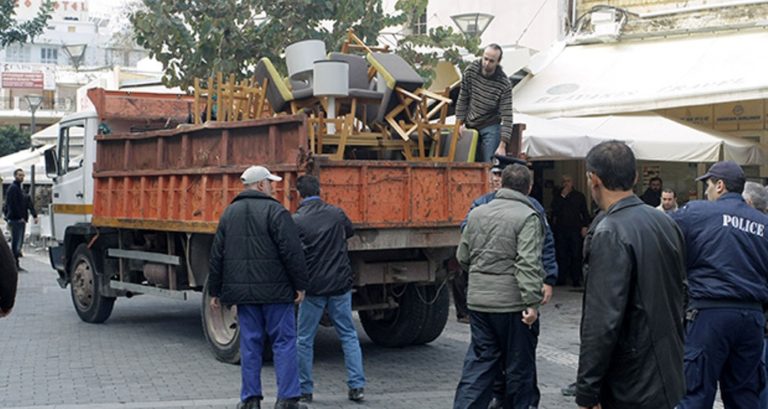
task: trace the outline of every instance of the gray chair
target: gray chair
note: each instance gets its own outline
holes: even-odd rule
[[[298,108],[297,101],[302,100],[310,100],[313,96],[312,88],[308,87],[293,91],[289,89],[277,70],[268,58],[265,57],[260,59],[255,68],[255,77],[258,83],[262,84],[266,78],[267,82],[266,96],[269,103],[275,113],[290,111],[292,113],[296,112]]]
[[[369,119],[374,118],[377,114],[384,93],[371,89],[368,79],[368,65],[365,58],[356,55],[334,52],[329,55],[329,60],[342,61],[348,63],[349,69],[349,96],[352,100],[355,106],[355,116],[366,124],[370,123]]]
[[[375,68],[381,82],[377,87],[383,91],[382,101],[376,116],[375,121],[380,124],[389,123],[405,140],[408,136],[403,134],[403,130],[393,124],[402,119],[408,119],[405,111],[411,108],[411,106],[420,102],[420,98],[411,93],[419,89],[425,84],[423,78],[416,72],[414,68],[401,57],[395,54],[369,53],[367,57],[368,62]],[[388,117],[393,111],[398,111],[396,115]],[[407,106],[403,103],[410,100]]]

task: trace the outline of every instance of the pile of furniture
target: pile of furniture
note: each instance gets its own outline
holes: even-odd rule
[[[221,74],[202,83],[195,79],[195,124],[208,120],[231,121],[256,119],[274,115],[304,113],[308,115],[309,149],[316,155],[327,155],[336,160],[364,157],[391,158],[393,151],[401,153],[405,160],[445,162],[450,161],[473,161],[477,138],[476,131],[461,135],[458,123],[448,123],[448,117],[453,114],[453,105],[458,95],[460,76],[455,66],[444,61],[438,64],[432,87],[426,88],[424,80],[410,64],[384,47],[372,48],[367,46],[350,30],[341,52],[326,53],[325,44],[318,40],[306,40],[287,46],[285,54],[288,77],[284,79],[268,58],[262,58],[257,64],[254,77],[238,84],[231,75],[225,84]]]

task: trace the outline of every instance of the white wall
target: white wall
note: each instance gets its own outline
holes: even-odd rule
[[[431,0],[428,5],[427,12],[427,20],[428,28],[433,28],[439,26],[449,26],[458,32],[458,28],[454,23],[450,16],[467,13],[483,13],[490,14],[495,17],[482,36],[481,44],[497,43],[504,47],[517,45],[538,50],[546,49],[549,44],[559,39],[562,23],[561,4],[565,4],[564,0]],[[393,12],[396,0],[384,0],[384,9],[389,12]]]

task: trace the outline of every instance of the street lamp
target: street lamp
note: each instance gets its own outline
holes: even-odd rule
[[[461,32],[467,36],[472,37],[480,37],[494,18],[493,15],[482,13],[467,13],[451,16],[451,18],[458,27]]]
[[[70,45],[63,45],[63,50],[68,54],[71,63],[77,71],[84,58],[86,48],[88,44],[72,44]]]
[[[41,104],[43,99],[41,95],[26,95],[25,98],[29,106],[31,113],[31,133],[33,136],[36,130],[35,113],[38,108]]]

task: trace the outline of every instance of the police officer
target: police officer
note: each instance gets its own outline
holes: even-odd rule
[[[693,201],[671,216],[680,226],[686,240],[689,303],[686,315],[687,322],[684,360],[687,392],[680,404],[681,409],[712,407],[719,379],[722,398],[727,408],[758,409],[760,392],[765,382],[761,360],[764,319],[761,304],[768,302],[768,238],[766,234],[767,216],[747,205],[741,195],[745,184],[745,176],[740,166],[731,161],[723,161],[713,165],[707,173],[697,179],[706,183],[706,194],[709,201]]]

